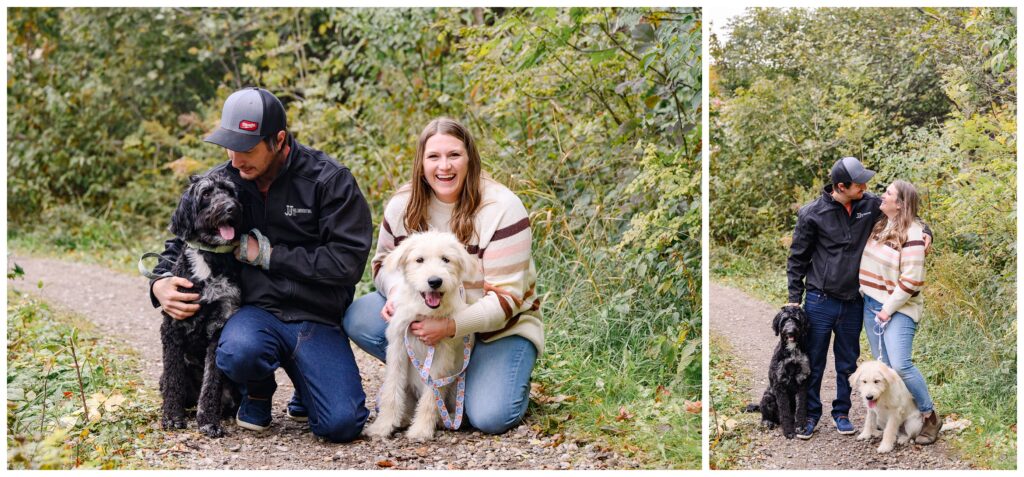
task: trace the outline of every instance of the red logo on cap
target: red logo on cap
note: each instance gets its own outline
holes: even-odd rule
[[[258,127],[258,123],[246,120],[242,120],[239,124],[239,129],[250,131],[256,131]]]

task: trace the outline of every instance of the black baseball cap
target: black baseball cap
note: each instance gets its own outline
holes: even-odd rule
[[[246,152],[256,146],[262,138],[273,135],[286,128],[286,118],[284,108],[279,99],[267,90],[256,87],[250,87],[235,92],[228,97],[224,104],[220,127],[204,139],[207,142],[212,143],[236,152]]]
[[[849,182],[861,184],[866,183],[875,175],[875,171],[870,170],[865,168],[859,160],[854,157],[844,157],[835,162],[831,170],[830,176],[832,184]]]

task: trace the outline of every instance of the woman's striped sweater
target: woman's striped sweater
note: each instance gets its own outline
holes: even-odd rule
[[[478,338],[488,342],[510,335],[520,335],[531,341],[539,354],[543,352],[544,339],[540,298],[536,293],[536,270],[531,254],[531,231],[529,217],[520,199],[508,188],[490,179],[481,180],[482,203],[474,219],[476,234],[466,250],[479,258],[480,266],[464,284],[467,302],[471,305],[453,317],[456,324],[456,338],[478,332]],[[411,195],[409,186],[403,186],[387,204],[379,233],[377,251],[372,261],[374,285],[386,295],[401,279],[400,274],[382,269],[383,259],[409,234],[405,226],[405,211]],[[451,232],[449,221],[455,206],[440,201],[433,197],[428,210],[428,225],[431,230]]]
[[[922,226],[914,221],[908,231],[908,240],[899,251],[893,245],[869,239],[862,256],[859,273],[860,289],[862,293],[882,303],[884,309],[890,316],[896,312],[906,314],[918,323],[923,311],[923,297],[920,292],[925,283],[925,245]]]

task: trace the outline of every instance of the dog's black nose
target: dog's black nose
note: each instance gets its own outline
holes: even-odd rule
[[[437,277],[430,277],[427,281],[428,285],[433,289],[435,289],[439,288],[443,284],[443,280],[441,278]]]
[[[870,400],[874,400],[874,396],[872,395],[866,395],[865,398],[870,401]]]

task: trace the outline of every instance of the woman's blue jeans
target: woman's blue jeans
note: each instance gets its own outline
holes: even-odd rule
[[[924,377],[912,362],[913,339],[916,333],[917,323],[907,315],[898,312],[894,313],[880,336],[879,330],[874,321],[875,316],[882,310],[882,303],[870,297],[865,295],[863,320],[872,355],[895,370],[903,380],[921,412],[933,411],[933,404]]]
[[[487,434],[501,434],[522,422],[529,403],[530,377],[536,358],[537,352],[532,342],[520,336],[508,336],[489,343],[476,340],[466,373],[465,416],[472,426]],[[372,292],[354,301],[345,314],[343,326],[348,337],[365,351],[383,362],[386,356],[387,341],[385,333],[387,323],[381,318],[380,313],[387,300],[380,292]]]

